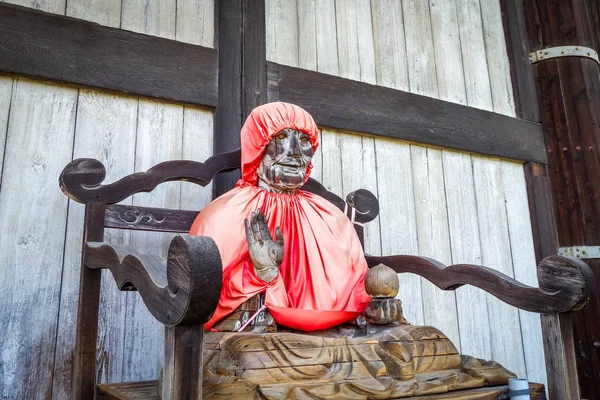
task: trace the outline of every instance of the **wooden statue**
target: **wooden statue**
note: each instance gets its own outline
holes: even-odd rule
[[[495,270],[468,264],[447,266],[425,257],[404,255],[368,256],[362,250],[362,224],[374,220],[380,211],[376,197],[363,189],[348,194],[345,201],[310,178],[311,158],[318,145],[318,131],[310,115],[298,107],[280,102],[255,109],[242,130],[242,149],[229,153],[217,154],[204,162],[171,160],[108,184],[102,184],[107,172],[99,160],[77,159],[67,165],[60,176],[60,187],[71,199],[86,205],[77,333],[73,373],[73,398],[89,399],[98,391],[106,398],[157,398],[157,381],[96,386],[96,346],[101,276],[98,269],[110,269],[120,290],[137,290],[154,317],[166,326],[164,371],[162,386],[163,399],[206,398],[362,398],[385,399],[423,395],[427,398],[490,399],[506,393],[505,383],[512,374],[497,364],[460,355],[452,343],[436,328],[411,326],[403,318],[396,273],[411,272],[447,291],[469,283],[520,309],[552,315],[580,310],[588,299],[594,278],[588,266],[579,260],[560,256],[548,256],[537,265],[539,288],[527,286]],[[241,168],[242,178],[234,189],[217,199],[199,214],[189,211],[148,208],[117,204],[135,193],[151,191],[163,181],[186,180],[206,187],[217,173]],[[188,233],[201,236],[177,237],[172,241],[166,262],[156,255],[137,253],[132,246],[103,243],[104,227]]]
[[[214,201],[199,214],[190,231],[191,235],[208,236],[214,239],[220,251],[223,264],[223,285],[217,309],[204,328],[212,331],[206,336],[204,358],[204,391],[208,398],[254,397],[258,392],[265,398],[366,398],[394,398],[506,383],[513,374],[499,366],[468,358],[463,359],[449,339],[433,327],[410,327],[403,318],[396,272],[383,265],[368,269],[361,245],[350,220],[338,209],[325,199],[300,189],[309,177],[312,157],[318,146],[318,129],[311,116],[298,106],[283,103],[272,103],[254,109],[241,131],[242,153],[242,177],[235,188]]]

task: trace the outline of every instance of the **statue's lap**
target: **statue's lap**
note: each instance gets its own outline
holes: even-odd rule
[[[396,324],[384,326],[369,325],[366,329],[348,325],[312,333],[292,332],[257,333],[249,332],[206,332],[204,343],[204,394],[209,398],[252,398],[257,397],[278,399],[327,398],[385,399],[406,397],[505,384],[514,375],[495,362],[487,362],[467,356],[461,356],[456,348],[444,334],[432,327]]]

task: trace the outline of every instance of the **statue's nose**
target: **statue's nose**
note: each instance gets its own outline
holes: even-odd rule
[[[295,135],[290,135],[290,143],[289,156],[294,157],[301,157],[302,153],[301,155],[300,142],[298,136],[294,134]]]

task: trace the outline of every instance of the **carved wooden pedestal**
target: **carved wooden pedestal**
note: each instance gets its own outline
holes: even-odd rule
[[[258,334],[250,332],[235,333],[229,332],[206,332],[204,344],[204,398],[215,399],[247,398],[286,399],[331,399],[335,398],[356,399],[388,399],[437,394],[466,389],[503,385],[514,375],[495,362],[487,362],[467,356],[461,356],[448,338],[437,329],[430,327],[417,327],[408,325],[370,326],[365,331],[353,326],[344,326],[312,334],[285,332]],[[474,399],[487,397],[471,397],[475,394],[463,398]],[[488,398],[491,391],[483,391]]]

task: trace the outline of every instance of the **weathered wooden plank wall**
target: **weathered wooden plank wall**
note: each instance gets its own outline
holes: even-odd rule
[[[407,91],[513,116],[515,111],[499,1],[457,0],[418,1],[414,0],[295,0],[287,1],[267,0],[267,58],[271,61]],[[419,254],[433,257],[445,263],[472,263],[490,266],[529,284],[537,284],[534,252],[523,169],[521,164],[394,141],[359,136],[323,128],[321,155],[317,157],[314,175],[340,195],[363,186],[377,193],[381,204],[381,217],[366,228],[366,251],[373,254]],[[401,294],[407,319],[414,324],[430,324],[441,329],[467,354],[498,361],[518,374],[538,382],[546,381],[539,315],[519,311],[474,288],[462,288],[453,293],[444,293],[415,276],[402,275]]]
[[[147,168],[159,162],[179,158],[204,160],[212,154],[213,116],[211,111],[88,90],[80,90],[25,80],[0,77],[0,211],[4,222],[0,228],[0,294],[0,316],[9,328],[0,330],[0,398],[69,398],[72,355],[74,345],[82,234],[83,206],[66,200],[56,181],[61,170],[73,157],[92,157],[101,160],[107,168],[107,181]],[[156,378],[162,365],[162,327],[150,315],[136,293],[118,292],[109,273],[103,276],[97,361],[98,376],[101,382]],[[102,24],[213,48],[214,34],[213,0],[158,2],[113,1],[63,0],[13,3],[93,21]],[[127,201],[134,204],[198,210],[210,201],[212,189],[183,183],[169,183],[150,194],[141,194]],[[132,243],[143,251],[164,253],[166,239],[157,235],[108,230],[107,239],[113,242]]]

